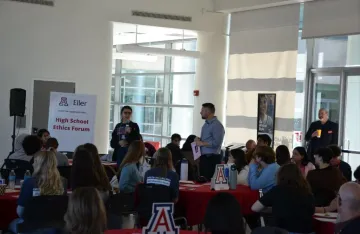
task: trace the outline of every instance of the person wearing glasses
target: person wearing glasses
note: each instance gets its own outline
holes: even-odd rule
[[[127,152],[128,147],[133,141],[141,139],[139,127],[137,123],[131,121],[132,112],[132,108],[129,106],[123,106],[121,109],[121,122],[116,125],[112,133],[112,138],[110,144],[114,150],[113,157],[113,161],[116,161],[119,167]]]

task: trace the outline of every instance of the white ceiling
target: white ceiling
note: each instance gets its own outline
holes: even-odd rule
[[[168,28],[158,27],[152,26],[138,25],[123,23],[119,23],[115,22],[113,25],[113,45],[126,44],[134,44],[136,41],[136,31],[137,33],[137,43],[142,43],[162,41],[175,40],[182,40],[184,32],[184,39],[197,38],[197,34],[196,31]]]

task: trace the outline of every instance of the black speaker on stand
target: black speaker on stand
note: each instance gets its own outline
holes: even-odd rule
[[[12,139],[12,154],[14,151],[15,146],[16,130],[16,124],[17,116],[22,117],[23,117],[25,113],[26,95],[26,90],[18,88],[15,88],[10,90],[10,102],[9,104],[10,116],[14,116],[13,129],[13,133],[11,137]]]

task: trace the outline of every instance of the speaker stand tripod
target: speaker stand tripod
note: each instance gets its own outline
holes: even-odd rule
[[[11,153],[14,153],[15,149],[15,145],[16,131],[16,121],[17,117],[15,114],[14,118],[13,127],[13,133],[11,137],[12,139],[12,149]]]

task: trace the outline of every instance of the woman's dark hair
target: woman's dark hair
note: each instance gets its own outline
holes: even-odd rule
[[[183,145],[182,150],[185,151],[192,151],[191,143],[194,142],[194,141],[196,137],[195,135],[189,135],[186,140],[184,144]]]
[[[211,231],[212,234],[245,234],[245,224],[243,220],[243,216],[241,212],[241,208],[238,202],[234,196],[228,193],[217,193],[208,203],[204,220],[204,224],[207,231]]]
[[[44,133],[48,133],[50,136],[50,132],[46,129],[40,129],[39,131],[38,129],[37,136],[41,138],[42,137]]]
[[[308,157],[308,155],[305,148],[303,147],[297,147],[293,149],[299,152],[298,153],[302,156],[303,156],[303,160],[302,158],[301,163],[303,166],[309,165],[308,164],[310,161]]]
[[[281,145],[276,148],[276,162],[281,166],[290,162],[290,153],[288,147],[284,145]]]
[[[269,146],[271,146],[272,141],[269,135],[267,134],[260,134],[260,136],[259,134],[257,138],[258,140],[260,139]]]
[[[123,106],[121,109],[121,114],[122,114],[124,110],[130,110],[132,113],[132,108],[129,106]]]
[[[261,160],[267,164],[270,164],[275,162],[275,153],[273,149],[269,146],[257,146],[255,150],[254,155],[260,158],[261,158]]]
[[[25,137],[22,143],[22,146],[26,155],[33,155],[39,151],[41,150],[42,146],[42,142],[40,138],[34,135],[29,135]]]
[[[58,148],[59,144],[56,138],[49,138],[46,143],[45,146],[45,147],[47,150],[51,148],[56,149]]]
[[[75,151],[71,173],[71,184],[72,190],[81,187],[92,187],[96,188],[101,191],[109,190],[109,182],[105,185],[100,179],[99,172],[97,172],[96,167],[94,162],[94,158],[89,150],[88,150],[81,144]]]
[[[111,190],[111,187],[108,176],[107,175],[104,167],[101,162],[97,147],[93,144],[89,143],[87,143],[82,146],[90,152],[94,161],[94,170],[98,179],[101,183],[103,188],[106,188],[106,190]]]
[[[360,166],[358,166],[354,172],[354,175],[355,179],[359,181],[360,179]]]
[[[296,191],[301,193],[304,194],[312,194],[310,186],[307,181],[302,174],[299,168],[296,164],[291,163],[281,166],[277,174],[277,186],[285,187],[296,190]]]
[[[167,177],[167,172],[173,168],[172,156],[171,151],[167,148],[160,148],[159,151],[158,149],[154,155],[155,161],[153,168],[161,168],[162,170],[162,177]]]
[[[329,145],[328,148],[330,148],[334,154],[334,156],[335,158],[341,156],[341,148],[337,145]]]
[[[323,163],[325,163],[329,164],[331,160],[334,156],[334,154],[332,150],[329,148],[326,147],[322,148],[318,148],[320,149],[316,150],[315,155],[317,155],[321,158],[322,158]]]
[[[106,216],[106,212],[103,201],[102,201],[98,191],[92,187],[84,187],[76,189],[71,195],[68,204],[68,208],[64,218],[66,223],[66,228],[69,233],[78,234],[90,234],[101,233],[105,232],[107,220]]]
[[[230,152],[235,161],[235,165],[237,169],[238,173],[248,164],[245,156],[245,152],[241,149],[239,148],[235,148],[237,149],[232,149]]]

